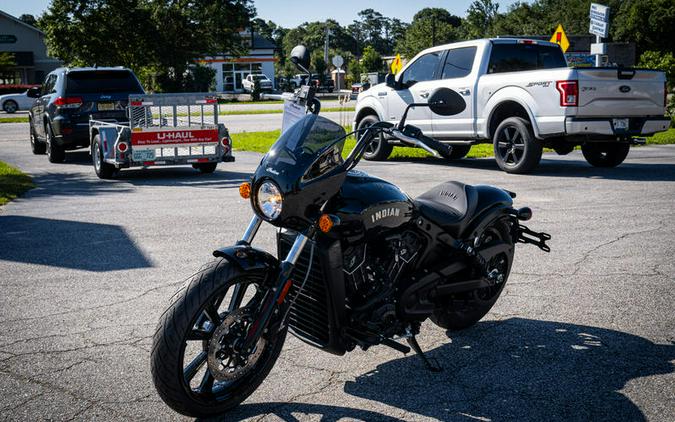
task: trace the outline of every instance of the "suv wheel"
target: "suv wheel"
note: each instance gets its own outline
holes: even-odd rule
[[[541,143],[535,139],[530,123],[525,119],[518,117],[511,117],[503,121],[497,128],[493,136],[494,153],[498,166],[504,171],[508,173],[521,174],[530,172],[533,168],[537,166],[541,158],[543,148]]]
[[[387,159],[393,150],[393,146],[388,143],[383,134],[378,135],[380,136],[374,138],[366,148],[363,156],[366,160],[377,161],[382,161]],[[367,115],[359,122],[358,127],[359,130],[364,129],[380,121],[376,115]]]
[[[471,148],[471,145],[450,145],[452,149],[450,154],[440,153],[445,159],[452,160],[461,159],[465,157],[469,152]]]
[[[49,162],[54,163],[62,163],[65,159],[65,151],[63,147],[58,145],[55,141],[54,135],[50,125],[47,123],[45,124],[46,142],[46,151],[48,158]]]
[[[6,113],[10,114],[15,113],[18,109],[18,104],[13,100],[8,100],[3,103],[3,109]]]
[[[38,140],[33,125],[32,119],[29,118],[29,132],[31,149],[33,154],[40,155],[45,154],[46,150],[46,144]]]
[[[116,172],[116,168],[112,165],[105,162],[102,153],[101,143],[99,135],[95,135],[93,140],[91,153],[92,157],[92,161],[94,166],[95,171],[98,177],[102,179],[109,179],[113,177]]]
[[[581,146],[582,153],[587,162],[593,166],[598,167],[615,167],[621,164],[625,159],[629,153],[630,145],[627,143],[621,143],[613,142],[609,143],[605,142],[599,143],[588,143]]]

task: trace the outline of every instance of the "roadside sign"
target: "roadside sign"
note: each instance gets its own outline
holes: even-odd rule
[[[600,37],[605,38],[608,36],[608,22],[598,21],[591,18],[589,30],[590,33]]]
[[[590,8],[590,19],[603,22],[609,22],[609,8],[610,7],[594,3],[591,3]]]
[[[390,66],[392,74],[396,75],[402,68],[403,67],[401,59],[400,54],[396,54],[396,55]]]
[[[550,42],[557,43],[561,48],[564,54],[567,51],[570,45],[569,41],[567,37],[561,24],[559,24],[556,30],[550,40]]]
[[[332,62],[335,67],[339,69],[341,68],[344,63],[344,60],[342,56],[338,55],[337,55],[333,57]]]

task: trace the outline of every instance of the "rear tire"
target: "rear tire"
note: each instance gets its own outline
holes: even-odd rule
[[[389,157],[394,147],[385,139],[383,133],[373,139],[363,155],[363,158],[370,161],[384,161]],[[358,127],[359,130],[364,129],[380,121],[376,115],[367,115],[359,122]],[[359,136],[362,135],[360,132]]]
[[[18,104],[13,100],[8,100],[3,103],[3,109],[6,113],[11,114],[15,113],[18,109]]]
[[[528,173],[536,167],[540,161],[543,149],[542,144],[535,138],[530,123],[525,119],[518,117],[513,117],[503,120],[493,135],[493,141],[494,153],[498,166],[507,173],[520,174]]]
[[[92,144],[91,154],[92,156],[92,162],[97,176],[101,179],[111,179],[115,174],[117,170],[114,166],[110,164],[105,162],[102,152],[100,137],[97,133],[94,137]]]
[[[507,222],[499,220],[485,230],[485,236],[490,236],[492,240],[485,239],[484,248],[492,242],[505,242],[511,245],[510,253],[498,255],[497,260],[502,258],[506,260],[505,275],[502,282],[493,286],[451,296],[445,304],[435,310],[430,318],[435,324],[442,328],[453,331],[466,329],[474,325],[488,313],[499,297],[508,279],[514,251],[510,228]],[[474,273],[473,278],[480,276]]]
[[[153,341],[151,356],[151,372],[156,389],[164,402],[177,412],[192,417],[207,417],[221,414],[235,407],[252,394],[265,379],[276,362],[285,340],[287,330],[263,336],[262,350],[248,369],[230,381],[223,383],[216,381],[207,358],[201,353],[219,353],[218,349],[211,352],[213,336],[231,313],[244,308],[238,306],[221,312],[221,306],[229,292],[233,290],[232,297],[239,291],[236,286],[246,286],[240,293],[239,305],[247,300],[244,295],[253,285],[257,292],[246,306],[257,301],[258,285],[266,278],[264,271],[243,271],[222,257],[206,265],[173,296],[172,303],[161,317]],[[194,363],[199,361],[202,355],[200,366],[193,372],[188,372],[188,368],[195,367]],[[193,353],[201,348],[205,350],[192,359]],[[222,320],[216,324],[208,325],[212,318]],[[188,342],[195,346],[196,350],[188,350]],[[185,365],[186,355],[190,364]],[[188,373],[192,374],[190,379],[186,379]],[[201,334],[204,340],[194,334]]]
[[[45,154],[46,150],[46,143],[39,141],[36,135],[32,120],[29,117],[29,132],[31,149],[33,154],[37,155],[41,155]]]
[[[218,163],[213,162],[215,163],[201,163],[193,164],[193,168],[197,169],[198,170],[202,173],[204,174],[208,174],[213,173],[216,169]]]
[[[452,149],[451,154],[440,154],[446,159],[451,160],[455,160],[464,158],[469,152],[471,148],[471,145],[451,145]]]
[[[589,164],[595,167],[600,167],[609,168],[619,166],[626,158],[630,149],[630,145],[627,143],[619,143],[615,142],[609,143],[604,142],[600,143],[588,143],[581,146],[583,156]]]
[[[46,122],[45,127],[46,139],[46,152],[48,157],[48,161],[52,163],[61,163],[65,161],[65,149],[61,146],[56,143],[54,135],[50,124]]]

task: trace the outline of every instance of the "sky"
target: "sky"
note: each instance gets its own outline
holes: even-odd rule
[[[438,7],[445,8],[452,14],[463,17],[472,0],[439,1],[427,0],[391,0],[385,1],[363,0],[323,0],[316,2],[305,0],[253,0],[259,17],[266,20],[271,20],[284,27],[294,27],[309,21],[322,21],[328,18],[336,19],[342,25],[348,25],[357,18],[357,13],[363,9],[372,8],[386,16],[398,18],[405,22],[410,22],[416,12],[425,7]],[[47,8],[49,0],[0,0],[0,10],[17,17],[23,14],[31,14],[38,16]],[[505,11],[515,0],[496,1],[500,4],[500,11]]]

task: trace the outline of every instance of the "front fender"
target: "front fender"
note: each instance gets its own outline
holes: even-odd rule
[[[380,121],[388,121],[386,111],[383,105],[376,97],[371,95],[367,95],[357,101],[354,116],[354,125],[353,129],[356,129],[356,126],[363,116],[370,114],[375,114]]]
[[[213,252],[214,257],[222,257],[237,266],[243,271],[259,270],[274,271],[278,270],[279,262],[277,258],[265,251],[246,245],[234,245],[221,248]]]

